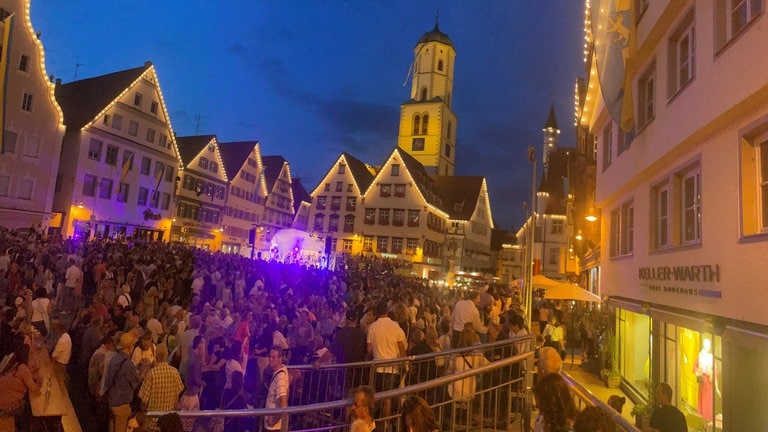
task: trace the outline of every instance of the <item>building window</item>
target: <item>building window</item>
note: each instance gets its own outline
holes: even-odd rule
[[[346,165],[344,164],[339,164],[338,169],[338,174],[344,174],[346,169]]]
[[[327,197],[325,196],[319,196],[317,197],[316,208],[319,210],[325,210],[327,201]]]
[[[445,155],[447,158],[451,158],[452,150],[452,148],[450,144],[446,144],[444,151]]]
[[[23,95],[22,103],[21,105],[21,109],[25,111],[31,112],[32,110],[33,95],[25,92]]]
[[[111,145],[107,145],[107,149],[105,157],[105,163],[112,166],[117,166],[118,152],[119,151],[118,147]]]
[[[39,154],[40,140],[38,137],[28,137],[23,148],[23,155],[29,157],[38,158]]]
[[[419,135],[420,131],[420,121],[421,117],[418,114],[414,116],[413,121],[413,135]]]
[[[129,186],[129,184],[125,183],[120,183],[116,197],[116,201],[121,202],[127,202],[128,198]]]
[[[355,217],[354,215],[346,215],[344,218],[344,232],[350,233],[354,231],[354,227]]]
[[[446,138],[449,140],[451,140],[452,134],[452,122],[450,121],[447,122],[446,133]]]
[[[19,69],[19,70],[23,72],[27,72],[28,71],[29,63],[29,56],[22,54],[20,58]]]
[[[551,249],[550,247],[549,260],[549,264],[552,265],[558,265],[560,254],[560,248],[558,247],[552,247]]]
[[[677,28],[672,34],[669,41],[668,57],[668,97],[672,97],[694,78],[695,74],[695,39],[694,10],[691,9]]]
[[[332,198],[331,196],[331,201],[330,210],[333,211],[339,211],[341,207],[341,197],[339,196],[333,196]]]
[[[391,167],[391,171],[390,175],[393,176],[399,176],[400,166],[399,164],[392,164]]]
[[[327,192],[331,191],[330,190],[330,183],[325,183],[324,187],[324,191]]]
[[[16,196],[18,199],[31,200],[33,195],[34,181],[30,179],[22,179],[24,178],[18,180],[17,185],[17,191]]]
[[[165,181],[168,182],[173,182],[175,177],[174,176],[174,168],[169,165],[167,165],[165,171]]]
[[[715,15],[714,28],[716,49],[719,50],[724,46],[744,29],[756,18],[760,15],[763,10],[763,0],[715,0]]]
[[[657,185],[652,188],[652,215],[651,220],[652,224],[652,230],[654,235],[653,240],[653,246],[657,249],[668,247],[670,244],[669,232],[670,233],[670,210],[669,202],[670,196],[669,183],[666,181],[661,184]]]
[[[363,241],[363,250],[367,252],[371,252],[372,251],[373,243],[373,236],[364,236]]]
[[[324,229],[324,215],[319,213],[315,215],[314,220],[313,229],[317,231],[323,231]]]
[[[124,150],[123,153],[122,163],[121,166],[125,175],[129,171],[133,171],[133,162],[134,154],[133,152],[128,150]]]
[[[402,254],[403,252],[403,238],[401,237],[393,237],[392,240],[392,248],[391,252],[395,254]]]
[[[423,135],[427,135],[428,127],[429,116],[425,114],[422,118],[422,127],[421,134]]]
[[[551,234],[562,235],[564,231],[564,220],[560,219],[553,219],[551,225]]]
[[[343,190],[343,182],[336,182],[335,188],[335,192],[342,192]]]
[[[403,226],[405,221],[405,209],[394,209],[393,214],[393,218],[392,225],[395,226]]]
[[[218,173],[218,166],[216,162],[212,161],[210,161],[208,170],[213,173]],[[253,183],[253,181],[250,182]]]
[[[619,127],[617,127],[618,131],[617,136],[617,157],[621,155],[624,151],[629,150],[632,141],[634,137],[632,133],[626,132]]]
[[[633,234],[634,212],[634,205],[633,201],[628,201],[612,211],[610,215],[610,256],[612,257],[631,254],[633,251]]]
[[[142,94],[137,92],[134,96],[134,105],[139,107],[141,106],[143,97]]]
[[[111,116],[108,114],[104,114],[103,119],[103,125],[109,126],[111,120]]]
[[[94,196],[96,192],[96,183],[97,179],[96,176],[85,174],[84,179],[82,193],[85,196]]]
[[[163,192],[162,195],[161,205],[161,209],[166,210],[168,210],[170,206],[170,194],[168,193]]]
[[[129,126],[128,131],[129,135],[136,136],[138,135],[138,122],[132,120],[130,121],[129,122]]]
[[[391,184],[381,184],[380,187],[380,196],[383,197],[390,197],[391,195]]]
[[[10,176],[2,175],[0,175],[0,196],[8,196],[9,192]]]
[[[390,219],[390,209],[385,209],[381,208],[383,209],[379,209],[379,213],[378,224],[381,225],[389,225]]]
[[[113,180],[109,178],[102,178],[99,187],[99,198],[106,199],[111,199],[113,184]]]
[[[148,175],[150,174],[151,166],[151,159],[148,157],[142,157],[142,160],[140,169],[140,173],[143,175]]]
[[[342,248],[343,247],[342,251],[351,254],[353,251],[353,240],[348,239],[344,239]]]
[[[154,143],[155,135],[155,130],[151,128],[147,128],[146,135],[146,140],[149,142]]]
[[[101,140],[91,139],[89,144],[88,157],[90,159],[100,161],[102,151],[103,143]]]
[[[158,106],[158,102],[154,101],[152,101],[150,107],[150,112],[153,114],[157,114]]]
[[[338,232],[339,226],[339,216],[335,214],[329,216],[329,220],[328,231],[333,232]]]
[[[161,133],[159,137],[159,146],[162,148],[170,148],[170,144],[168,142],[168,137],[164,134]]]
[[[161,192],[157,190],[154,190],[151,195],[150,203],[150,207],[153,208],[157,208],[159,205],[160,200]]]
[[[147,204],[148,192],[149,192],[147,188],[143,187],[139,187],[137,202],[137,205],[141,206],[145,206]]]
[[[613,123],[610,121],[603,131],[602,136],[602,168],[604,172],[611,164],[612,162],[612,129]]]
[[[681,226],[682,238],[684,244],[698,243],[701,239],[701,171],[698,165],[676,175],[680,180],[681,195],[680,196],[682,212]]]
[[[6,129],[4,132],[3,151],[5,153],[16,153],[16,145],[18,134],[15,132]]]
[[[655,62],[649,66],[641,76],[638,82],[638,130],[644,127],[655,117]]]
[[[365,210],[364,219],[364,223],[367,224],[371,225],[375,223],[375,219],[376,209],[370,208],[366,208]]]
[[[442,60],[438,60],[437,69],[439,71],[443,71],[443,60],[441,59]]]
[[[425,140],[422,136],[421,138],[413,138],[412,141],[412,151],[424,151],[425,147]]]
[[[377,236],[376,252],[383,253],[384,253],[388,252],[388,248],[389,238],[384,236]]]
[[[406,185],[404,184],[395,184],[394,187],[394,195],[397,197],[405,197],[405,193]]]
[[[408,220],[407,222],[409,227],[415,227],[419,226],[420,215],[420,211],[418,210],[408,210]]]
[[[201,157],[198,162],[199,167],[203,169],[208,169],[208,165],[209,161],[207,158],[203,157]]]
[[[421,89],[421,93],[420,100],[422,101],[426,101],[427,99],[427,95],[428,95],[426,86]]]
[[[116,129],[117,130],[121,130],[122,126],[122,120],[123,120],[122,116],[118,114],[114,114],[113,116],[112,123],[112,128]]]
[[[154,178],[155,178],[158,185],[160,181],[163,177],[165,168],[165,164],[164,163],[160,161],[156,161],[155,165],[154,174]]]
[[[356,209],[356,198],[358,197],[347,197],[346,202],[346,210],[349,211],[355,211]]]

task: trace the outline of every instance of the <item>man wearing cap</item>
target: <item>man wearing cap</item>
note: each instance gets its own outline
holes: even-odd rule
[[[109,362],[101,395],[106,395],[108,405],[110,409],[110,432],[120,432],[126,430],[127,424],[131,414],[131,403],[136,389],[140,382],[139,376],[134,363],[129,359],[138,338],[131,332],[125,332],[120,337],[116,353]]]

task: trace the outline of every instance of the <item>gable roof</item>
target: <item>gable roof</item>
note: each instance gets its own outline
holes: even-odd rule
[[[375,177],[374,173],[369,169],[367,165],[350,154],[342,151],[342,156],[346,162],[351,174],[359,189],[363,193],[366,191],[373,181]]]
[[[92,120],[108,105],[124,91],[146,71],[152,66],[152,62],[146,62],[143,66],[99,76],[80,80],[56,86],[55,96],[64,114],[64,123],[69,131],[78,131],[86,124]]]
[[[298,212],[302,202],[312,203],[312,197],[305,188],[300,178],[292,178],[291,185],[293,196],[293,207],[294,213]]]
[[[258,145],[258,141],[241,141],[239,142],[235,142],[219,143],[219,150],[220,150],[225,171],[230,178],[234,178],[257,145]]]
[[[271,192],[273,188],[275,183],[279,176],[283,166],[283,164],[287,162],[286,159],[281,156],[262,156],[262,161],[265,170],[264,174],[268,190]]]
[[[424,199],[430,204],[439,209],[445,211],[441,196],[439,194],[433,180],[429,175],[423,165],[401,147],[397,146],[393,152],[398,154]]]
[[[482,188],[484,177],[478,176],[432,176],[435,185],[443,201],[444,206],[443,209],[448,213],[450,218],[456,220],[469,220],[475,211]]]
[[[186,167],[211,141],[216,138],[216,135],[195,135],[197,136],[176,137],[176,140],[180,155],[181,162],[183,167]]]

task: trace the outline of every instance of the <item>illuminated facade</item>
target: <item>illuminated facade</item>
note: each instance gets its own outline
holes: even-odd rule
[[[5,121],[0,159],[0,225],[10,228],[27,228],[40,224],[44,227],[60,225],[61,219],[54,214],[52,219],[53,199],[62,141],[64,134],[64,116],[54,96],[54,86],[50,81],[46,72],[43,46],[31,25],[28,0],[2,0],[0,4],[0,16],[2,32],[9,28],[10,50],[1,39],[3,56],[7,61],[6,92],[3,99]]]
[[[223,253],[233,253],[251,256],[251,242],[250,234],[253,229],[253,241],[255,245],[255,250],[268,250],[268,245],[262,241],[260,222],[263,213],[267,195],[267,187],[264,178],[264,167],[262,161],[259,142],[254,141],[245,141],[241,142],[219,143],[219,148],[224,164],[225,171],[229,177],[227,200],[222,215],[222,223],[223,231],[221,249]]]
[[[456,54],[453,44],[448,36],[440,31],[436,22],[434,29],[421,37],[414,49],[414,60],[411,67],[412,85],[410,99],[401,105],[398,145],[407,151],[424,166],[429,174],[446,175],[454,175],[456,152],[456,135],[457,117],[451,109],[455,58]]]
[[[261,220],[262,234],[266,241],[270,241],[277,232],[283,229],[292,227],[294,216],[294,202],[291,184],[292,180],[289,163],[281,156],[263,156],[262,160],[265,168],[264,172],[268,195],[267,201],[264,206],[264,213]]]
[[[765,314],[764,288],[768,273],[763,259],[768,255],[768,119],[768,56],[762,55],[768,35],[764,1],[641,1],[626,3],[591,0],[586,8],[587,40],[586,58],[590,73],[581,122],[596,137],[597,171],[596,205],[599,209],[602,244],[600,285],[615,310],[621,372],[626,390],[648,397],[648,385],[667,381],[673,388],[673,401],[686,415],[689,428],[699,430],[743,431],[768,426],[768,384],[761,369],[768,361],[768,319]],[[617,51],[625,59],[609,65],[610,45],[625,41],[626,47]],[[615,100],[611,95],[622,93],[625,100]],[[627,26],[605,26],[609,21]]]
[[[76,81],[61,85],[57,80],[56,97],[63,110],[67,131],[64,137],[60,160],[53,207],[62,217],[61,234],[82,238],[89,236],[119,238],[140,238],[150,240],[167,240],[173,208],[174,189],[179,168],[178,151],[154,66],[148,61],[141,67]]]
[[[197,135],[177,138],[182,165],[179,175],[181,179],[177,191],[173,225],[171,231],[171,240],[184,242],[204,249],[220,250],[224,242],[223,216],[227,199],[229,181],[217,139],[215,135]]]

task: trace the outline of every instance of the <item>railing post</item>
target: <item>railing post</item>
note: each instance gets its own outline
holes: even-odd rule
[[[522,415],[522,431],[527,432],[531,430],[531,416],[533,404],[533,397],[532,392],[534,376],[534,357],[527,357],[525,365],[525,373],[524,384],[525,390],[524,407]]]

